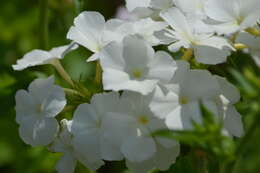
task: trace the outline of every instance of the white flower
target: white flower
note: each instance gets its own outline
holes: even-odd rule
[[[32,82],[28,88],[28,92],[24,90],[19,90],[16,94],[16,122],[20,125],[19,130],[20,135],[24,142],[33,146],[43,145],[47,145],[52,142],[58,130],[58,124],[55,116],[61,112],[65,106],[66,102],[65,95],[62,88],[54,84],[54,77],[50,77],[46,79],[37,79]]]
[[[93,170],[97,169],[105,163],[101,159],[110,160],[122,160],[123,156],[117,147],[114,143],[109,143],[104,136],[104,132],[109,130],[109,128],[104,128],[103,123],[104,123],[104,119],[109,112],[115,111],[120,108],[119,93],[113,93],[100,94],[94,95],[91,100],[91,104],[81,104],[77,109],[74,114],[71,130],[74,137],[73,140],[73,144],[78,159],[88,167]]]
[[[124,33],[117,31],[118,27],[125,22],[116,19],[112,19],[106,22],[104,18],[101,14],[97,12],[92,12],[86,11],[81,13],[74,20],[74,26],[71,27],[67,35],[67,38],[76,42],[81,45],[85,47],[94,53],[88,60],[89,61],[94,61],[98,59],[99,59],[99,53],[102,49],[104,46],[113,41],[119,41],[123,39]]]
[[[234,86],[230,83],[224,78],[217,76],[215,76],[219,84],[221,91],[220,99],[222,104],[221,106],[223,107],[223,119],[224,127],[229,133],[230,134],[237,137],[241,137],[244,133],[243,123],[242,122],[240,113],[237,111],[234,105],[236,103],[240,100],[240,94],[236,87]]]
[[[104,127],[109,130],[104,133],[108,136],[108,139],[115,142],[121,146],[120,149],[124,156],[128,167],[138,173],[143,173],[153,168],[157,168],[161,170],[166,170],[175,160],[179,153],[179,144],[175,141],[174,141],[159,137],[151,137],[150,134],[155,131],[161,129],[165,129],[166,127],[163,121],[155,117],[151,111],[149,107],[151,100],[151,95],[143,96],[140,94],[132,92],[124,92],[120,98],[121,104],[120,106],[124,107],[123,111],[109,113],[104,121]],[[142,163],[146,163],[145,165]]]
[[[47,51],[36,49],[26,54],[25,54],[23,58],[17,61],[17,64],[12,66],[14,70],[21,70],[34,66],[47,64],[51,64],[51,61],[55,59],[62,59],[65,55],[69,51],[76,49],[78,47],[76,44],[72,43],[73,44],[58,47],[54,48],[49,51]]]
[[[72,143],[71,125],[72,121],[69,121],[65,119],[64,118],[61,122],[61,128],[59,134],[55,139],[51,145],[50,145],[49,149],[54,152],[58,152],[63,153],[63,155],[60,159],[56,165],[56,170],[60,173],[74,173],[74,172],[76,165],[77,160],[74,153],[74,149]]]
[[[199,104],[201,102],[211,111],[216,115],[220,114],[215,100],[220,94],[220,89],[217,81],[208,71],[204,70],[192,70],[188,71],[184,70],[183,69],[184,73],[180,73],[177,72],[179,81],[168,86],[168,93],[163,92],[158,86],[154,94],[154,97],[150,105],[151,109],[157,117],[164,119],[169,129],[193,129],[192,121],[195,121],[197,123],[201,123],[201,113]]]
[[[183,47],[186,48],[192,48],[194,51],[195,57],[198,62],[206,64],[216,64],[225,62],[227,58],[230,54],[230,52],[233,48],[225,38],[216,36],[212,33],[205,33],[197,32],[196,29],[197,26],[193,25],[194,23],[190,20],[177,8],[173,7],[173,8],[166,10],[161,13],[161,17],[170,25],[172,29],[168,29],[162,34],[157,34],[157,37],[164,43],[166,44],[173,43],[169,46],[169,50],[175,52],[179,50]]]
[[[207,0],[205,4],[205,11],[208,16],[212,19],[216,21],[216,26],[215,24],[216,31],[220,34],[229,34],[237,32],[252,26],[256,24],[257,21],[260,17],[260,5],[259,0]]]
[[[237,43],[241,43],[246,45],[247,47],[248,48],[244,51],[250,54],[258,67],[260,67],[260,37],[256,37],[250,34],[245,32],[241,32],[238,36],[236,40]]]
[[[116,43],[114,42],[105,47],[101,55],[101,64],[103,71],[103,84],[105,90],[112,90],[116,91],[125,90],[129,90],[139,92],[145,95],[149,93],[154,89],[157,84],[161,82],[165,82],[169,81],[172,77],[176,69],[176,65],[175,61],[173,61],[171,56],[165,52],[159,51],[155,53],[152,47],[142,39],[132,36],[124,38],[123,43]]]

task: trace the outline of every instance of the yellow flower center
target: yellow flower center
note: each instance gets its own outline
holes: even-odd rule
[[[183,105],[186,104],[188,104],[189,101],[187,97],[182,96],[182,97],[179,98],[179,103]]]
[[[139,115],[138,121],[140,124],[145,125],[149,123],[149,119],[144,115],[140,116]]]
[[[142,71],[137,69],[138,70],[134,70],[133,72],[133,76],[136,78],[141,78],[142,76]]]

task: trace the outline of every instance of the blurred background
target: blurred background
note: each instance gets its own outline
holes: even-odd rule
[[[60,155],[48,152],[46,148],[39,147],[33,148],[23,143],[18,134],[18,126],[15,122],[15,113],[14,109],[15,103],[14,97],[15,93],[18,89],[26,89],[29,83],[37,77],[45,76],[54,73],[53,69],[48,66],[44,66],[33,68],[18,72],[12,70],[11,66],[28,51],[38,48],[47,50],[53,47],[69,43],[66,39],[66,33],[73,22],[73,18],[82,10],[100,11],[107,19],[115,16],[118,7],[124,4],[124,0],[50,0],[47,8],[43,0],[1,0],[0,3],[0,173],[54,173],[55,164]],[[228,76],[229,80],[239,88],[242,96],[241,101],[237,106],[238,109],[243,116],[245,127],[249,132],[245,142],[245,146],[237,159],[235,173],[256,173],[260,172],[259,166],[260,162],[260,85],[259,70],[249,56],[240,52],[233,55],[228,62],[229,66],[224,65],[220,65],[216,67],[210,67],[211,72],[224,76]],[[80,49],[67,55],[62,62],[68,72],[70,73],[74,80],[79,80],[86,81],[94,76],[94,64],[88,64],[84,61],[91,53],[81,47]],[[182,173],[205,173],[196,168],[196,156],[192,153],[184,153],[184,156],[167,172]],[[102,168],[99,172],[106,173],[116,173],[127,172],[121,162],[116,163],[111,163],[107,166]],[[89,171],[79,164],[75,172],[86,173]]]

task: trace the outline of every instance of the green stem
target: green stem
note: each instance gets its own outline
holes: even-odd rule
[[[99,61],[97,61],[96,64],[96,70],[95,79],[95,83],[99,85],[102,83],[102,69]]]
[[[59,60],[60,59],[56,59],[54,60],[49,64],[52,64],[58,72],[63,79],[67,82],[74,88],[74,83],[71,78],[70,76],[65,70],[61,64]]]
[[[39,19],[40,17],[39,21],[40,37],[39,35],[40,39],[39,39],[40,41],[40,48],[44,49],[48,49],[48,33],[49,35],[48,30],[48,0],[40,0],[40,14]]]

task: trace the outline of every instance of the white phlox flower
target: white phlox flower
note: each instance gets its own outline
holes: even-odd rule
[[[216,30],[219,34],[230,34],[243,30],[247,28],[255,25],[257,21],[260,17],[260,5],[259,0],[207,0],[205,4],[205,11],[208,16],[209,17],[215,21],[215,26],[214,26]]]
[[[69,121],[65,119],[64,118],[61,122],[61,126],[59,134],[51,144],[49,148],[50,151],[55,152],[63,153],[63,155],[57,163],[56,165],[56,169],[58,173],[74,173],[77,161],[72,143],[71,125],[72,121]]]
[[[188,70],[190,71],[184,70],[175,72],[179,80],[175,80],[174,83],[167,85],[168,92],[164,92],[161,88],[157,87],[154,93],[154,97],[150,105],[151,110],[155,113],[156,116],[162,119],[165,119],[168,128],[173,129],[192,129],[193,127],[192,122],[201,123],[202,117],[201,118],[200,103],[201,103],[217,116],[221,115],[217,103],[215,103],[216,98],[220,95],[220,88],[217,81],[208,71],[204,70]]]
[[[59,127],[55,116],[61,112],[66,105],[66,101],[64,92],[62,88],[54,84],[54,77],[50,77],[46,79],[37,79],[32,82],[29,86],[28,91],[23,90],[19,90],[16,94],[16,122],[20,125],[19,129],[19,133],[24,142],[33,146],[46,145],[50,144],[56,135]]]
[[[238,36],[236,40],[237,43],[241,43],[246,45],[247,47],[247,48],[243,50],[245,52],[250,54],[258,67],[260,67],[260,37],[256,37],[250,34],[245,32],[241,32]]]
[[[154,19],[159,19],[159,15],[160,11],[165,10],[174,6],[173,0],[126,0],[126,7],[130,13],[131,12],[134,15],[140,18],[143,18],[150,17]]]
[[[170,51],[175,52],[179,51],[181,47],[189,49],[188,48],[193,49],[196,60],[201,63],[208,64],[216,64],[225,62],[228,56],[230,55],[233,48],[225,37],[214,36],[214,33],[209,33],[197,32],[196,27],[193,22],[178,9],[174,7],[160,13],[161,17],[170,25],[172,29],[167,29],[162,33],[155,34],[160,39],[162,44],[170,44],[169,49]]]
[[[141,39],[134,36],[129,36],[124,39],[122,43],[118,43],[114,42],[105,47],[101,55],[101,64],[103,71],[103,85],[105,90],[111,90],[115,91],[126,90],[136,91],[145,95],[151,92],[155,87],[158,83],[165,82],[165,83],[171,79],[176,69],[176,64],[173,60],[171,56],[165,52],[159,51],[155,53],[152,47],[145,41]]]
[[[240,100],[240,94],[237,88],[230,83],[224,78],[217,76],[215,76],[219,84],[221,92],[221,95],[219,96],[221,104],[220,106],[222,107],[223,111],[223,121],[224,129],[227,130],[230,135],[234,136],[239,137],[243,136],[244,132],[244,130],[241,116],[239,112],[236,109],[234,105],[236,103]]]
[[[18,60],[17,63],[18,64],[12,65],[12,66],[14,70],[23,70],[29,67],[40,65],[49,64],[51,64],[51,61],[55,59],[62,59],[65,55],[67,53],[72,50],[74,50],[78,47],[76,44],[72,43],[72,44],[67,45],[54,48],[49,51],[47,51],[36,49],[31,51],[23,56],[23,58]]]
[[[94,53],[88,60],[89,61],[94,61],[98,59],[99,59],[99,53],[103,48],[105,46],[109,43],[113,41],[121,41],[124,36],[124,33],[117,29],[121,28],[120,27],[124,22],[118,19],[112,19],[106,22],[105,19],[100,13],[96,12],[88,11],[87,11],[80,13],[74,20],[74,26],[72,26],[67,34],[67,38],[74,41],[79,44],[85,47]]]
[[[93,170],[97,170],[101,166],[104,164],[102,159],[109,160],[122,160],[123,156],[120,151],[120,150],[116,144],[112,142],[106,141],[106,138],[104,134],[105,131],[109,131],[110,128],[104,128],[104,119],[108,113],[122,109],[124,108],[120,106],[119,93],[111,93],[97,94],[92,97],[90,104],[81,104],[75,111],[71,128],[71,132],[74,136],[73,141],[73,145],[78,159],[87,167]]]
[[[154,168],[157,168],[161,170],[167,170],[170,166],[175,160],[179,153],[179,144],[178,142],[160,137],[152,137],[150,134],[155,131],[167,128],[163,121],[154,116],[149,107],[151,100],[151,95],[146,96],[142,96],[141,94],[133,92],[124,92],[121,97],[121,102],[124,107],[124,111],[113,112],[109,113],[104,122],[104,127],[109,130],[105,132],[106,136],[109,136],[109,140],[113,141],[120,145],[120,150],[123,154],[126,160],[126,163],[129,169],[133,170],[136,173],[144,173]]]

